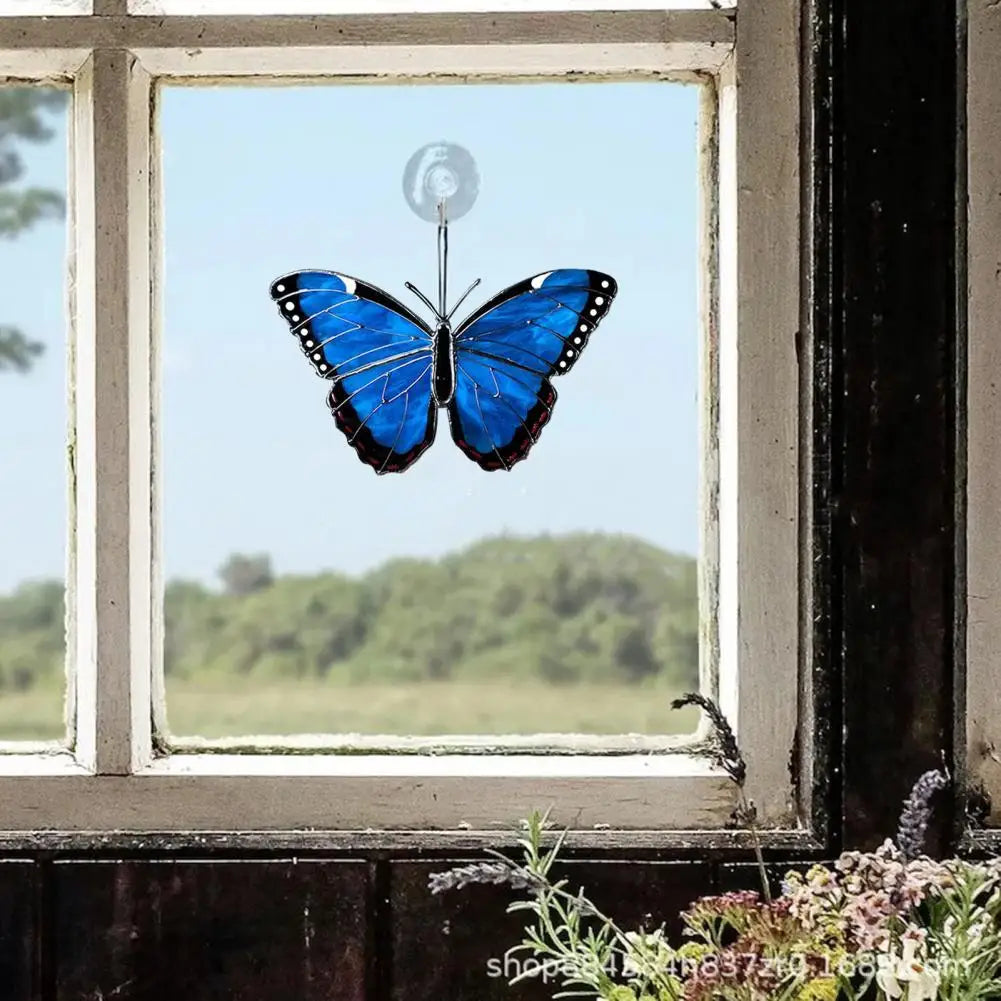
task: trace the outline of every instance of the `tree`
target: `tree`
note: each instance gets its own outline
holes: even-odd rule
[[[219,570],[218,574],[228,594],[238,596],[244,596],[269,587],[274,580],[270,557],[266,554],[250,555],[233,554]]]
[[[12,239],[41,220],[63,217],[65,210],[65,199],[59,192],[32,186],[17,185],[24,173],[24,163],[16,147],[21,142],[45,142],[52,138],[54,132],[45,122],[45,111],[64,107],[66,96],[63,92],[45,88],[1,87],[0,92],[0,237]],[[31,340],[18,328],[0,323],[0,370],[27,371],[44,348],[42,343]]]
[[[696,560],[623,535],[580,534],[487,540],[437,560],[398,558],[357,578],[335,573],[275,576],[266,554],[233,554],[219,570],[224,592],[191,581],[173,580],[164,591],[164,668],[171,678],[326,679],[333,685],[454,680],[461,683],[532,682],[657,686],[661,693],[698,687],[699,625]],[[0,595],[0,693],[63,678],[64,586],[56,581],[26,582],[10,595]]]

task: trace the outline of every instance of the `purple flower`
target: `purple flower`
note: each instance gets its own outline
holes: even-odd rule
[[[530,889],[538,886],[538,880],[525,870],[500,862],[479,862],[431,874],[429,878],[429,887],[432,895],[477,884],[508,885],[515,889]]]
[[[913,859],[923,854],[929,820],[932,812],[931,800],[935,793],[946,788],[949,781],[945,774],[938,770],[930,770],[920,776],[906,799],[899,819],[896,843],[906,859]]]
[[[717,749],[717,758],[720,765],[727,773],[737,786],[743,787],[746,776],[746,765],[731,727],[718,705],[710,698],[700,693],[687,693],[671,702],[672,708],[679,709],[689,705],[697,705],[706,713],[712,725]]]

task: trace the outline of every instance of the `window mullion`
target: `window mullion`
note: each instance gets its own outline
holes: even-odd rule
[[[736,723],[750,772],[746,791],[764,815],[792,822],[799,806],[790,794],[788,762],[797,738],[798,705],[795,698],[777,699],[773,693],[798,691],[799,556],[799,458],[797,333],[800,325],[799,205],[800,201],[798,5],[784,2],[746,6],[741,12],[733,66],[724,69],[724,102],[733,101],[735,131],[728,137],[731,174],[722,184],[731,183],[730,230],[721,234],[721,246],[728,247],[730,300],[723,303],[723,322],[732,325],[722,333],[730,381],[721,380],[721,411],[731,433],[731,491],[721,509],[721,532],[729,531],[731,547],[720,559],[735,575],[728,635],[737,648],[728,651],[737,674]]]
[[[77,752],[82,762],[99,773],[126,774],[148,763],[151,756],[150,711],[150,560],[151,556],[149,319],[150,315],[149,244],[149,79],[130,52],[119,49],[97,49],[79,77],[76,107],[75,179],[76,411],[76,623]]]

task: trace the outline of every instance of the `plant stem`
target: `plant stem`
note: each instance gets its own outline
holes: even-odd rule
[[[764,862],[761,844],[756,823],[756,812],[746,798],[742,785],[738,785],[738,808],[741,814],[746,820],[751,838],[763,894],[765,901],[770,904],[772,900],[767,873]]]

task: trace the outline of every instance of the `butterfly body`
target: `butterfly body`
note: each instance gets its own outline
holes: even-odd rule
[[[452,439],[466,455],[485,470],[509,469],[528,454],[551,415],[557,396],[550,380],[572,369],[592,332],[607,313],[618,287],[609,274],[585,269],[560,269],[536,275],[499,293],[454,327],[441,306],[434,329],[402,303],[375,286],[334,271],[302,271],[290,273],[272,283],[271,295],[318,375],[332,382],[328,403],[337,424],[361,459],[381,474],[408,469],[435,439],[438,409],[446,408]]]
[[[454,395],[456,375],[456,365],[454,339],[450,323],[445,319],[439,325],[434,334],[432,350],[433,365],[432,370],[432,391],[434,399],[439,408],[447,406],[451,401]]]

